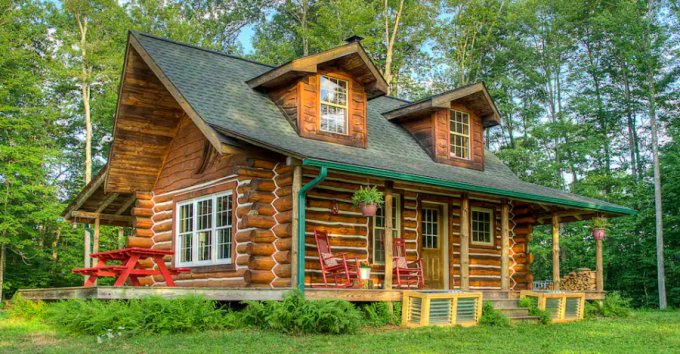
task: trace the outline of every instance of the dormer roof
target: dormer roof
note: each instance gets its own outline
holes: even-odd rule
[[[483,82],[478,82],[438,94],[384,113],[383,116],[390,121],[399,121],[408,119],[412,119],[428,115],[432,112],[441,109],[449,109],[452,102],[460,104],[476,111],[482,119],[483,124],[485,128],[492,127],[500,124],[500,115],[496,107]]]
[[[352,74],[353,78],[363,84],[369,99],[387,94],[388,85],[380,72],[370,59],[359,41],[354,41],[347,44],[318,53],[296,59],[265,72],[246,81],[252,89],[266,90],[279,87],[299,78],[311,74],[316,74],[320,67],[335,67]]]

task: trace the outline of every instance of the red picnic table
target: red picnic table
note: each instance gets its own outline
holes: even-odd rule
[[[175,251],[138,248],[127,248],[113,251],[94,253],[89,256],[98,259],[97,265],[93,267],[72,269],[72,272],[89,276],[85,282],[85,286],[91,286],[95,285],[97,278],[104,276],[117,277],[114,286],[118,287],[123,286],[129,277],[133,286],[140,286],[139,277],[158,275],[162,275],[165,281],[168,286],[176,286],[171,275],[191,271],[187,268],[178,268],[168,269],[163,261],[163,257],[167,255],[173,255]],[[148,258],[152,258],[157,266],[157,269],[152,269],[140,268],[139,262]],[[120,264],[114,265],[108,263],[112,261],[120,261]]]

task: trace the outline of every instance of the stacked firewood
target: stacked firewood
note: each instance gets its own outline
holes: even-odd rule
[[[596,290],[596,272],[593,271],[587,268],[580,268],[570,273],[563,278],[561,282],[561,286],[562,290],[575,291],[581,291]]]

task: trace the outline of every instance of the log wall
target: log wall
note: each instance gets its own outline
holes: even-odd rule
[[[318,255],[313,235],[314,229],[328,232],[331,245],[334,252],[344,252],[360,261],[368,261],[373,265],[372,274],[374,284],[381,284],[384,273],[384,266],[372,263],[372,241],[373,237],[372,218],[363,217],[358,209],[353,207],[351,201],[352,193],[362,185],[375,185],[384,190],[384,181],[376,179],[334,172],[330,172],[325,180],[307,194],[306,250],[305,254],[306,262],[305,284],[310,285],[321,285],[322,281]],[[460,288],[460,213],[461,198],[459,192],[445,189],[400,182],[394,182],[394,193],[401,197],[401,236],[407,240],[407,255],[410,261],[417,258],[421,255],[420,226],[420,213],[423,203],[441,203],[448,206],[448,233],[449,280],[450,288]],[[487,289],[500,289],[501,227],[501,199],[472,195],[470,199],[470,206],[493,209],[494,216],[494,245],[481,245],[470,243],[470,288],[482,290]],[[514,214],[511,204],[510,225],[510,262],[511,288],[515,290],[526,289],[531,282],[529,267],[531,256],[527,252],[528,235],[532,230],[526,215]],[[304,169],[303,183],[307,183],[319,173],[315,169]],[[333,201],[337,202],[339,211],[337,215],[330,214]]]
[[[135,235],[128,238],[128,246],[175,250],[174,216],[176,202],[229,190],[233,190],[232,264],[196,267],[190,272],[177,275],[174,279],[178,286],[202,287],[289,287],[291,275],[290,265],[292,202],[292,167],[286,165],[284,157],[271,153],[262,155],[260,151],[245,149],[242,153],[221,155],[209,152],[210,147],[202,134],[192,122],[185,118],[182,123],[181,134],[175,138],[164,162],[164,166],[152,191],[138,194],[133,214],[135,218]],[[147,285],[165,285],[160,277],[149,278],[142,280]],[[166,263],[170,266],[175,266],[172,257],[166,257]]]

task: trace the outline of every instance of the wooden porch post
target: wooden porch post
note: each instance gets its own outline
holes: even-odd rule
[[[383,289],[392,289],[393,259],[393,219],[392,221],[393,213],[393,192],[391,183],[387,182],[385,189],[385,196],[384,200],[385,206],[385,212],[384,216],[385,220],[385,234],[384,236],[385,258],[384,284]]]
[[[560,290],[560,260],[559,233],[560,233],[559,226],[559,217],[555,212],[552,216],[552,248],[553,268],[552,272],[553,282],[553,290]]]
[[[501,290],[509,290],[510,286],[509,271],[509,204],[507,200],[503,200],[501,207]]]
[[[90,267],[90,263],[91,257],[90,259],[91,247],[91,237],[90,230],[92,229],[89,229],[88,224],[86,224],[83,231],[84,231],[84,267],[86,268]]]
[[[100,228],[100,219],[98,215],[95,219],[94,232],[93,239],[92,252],[95,253],[99,252],[99,248]],[[94,259],[93,264],[95,266],[97,265],[98,261],[98,259]]]
[[[603,271],[603,261],[602,246],[603,240],[599,239],[596,242],[596,290],[603,293],[604,289],[603,282],[604,284]]]
[[[118,235],[117,236],[117,243],[118,249],[123,249],[125,246],[125,236],[124,231],[125,233],[124,227],[119,227],[117,231]]]
[[[460,288],[463,290],[469,290],[469,249],[470,227],[469,202],[469,197],[467,193],[463,193],[461,200],[461,204],[460,247]]]
[[[296,159],[294,163],[292,187],[292,216],[291,229],[292,234],[291,257],[291,267],[292,271],[291,276],[291,283],[294,287],[298,281],[298,277],[304,277],[304,274],[298,274],[298,235],[299,223],[298,198],[302,183],[302,167]]]

